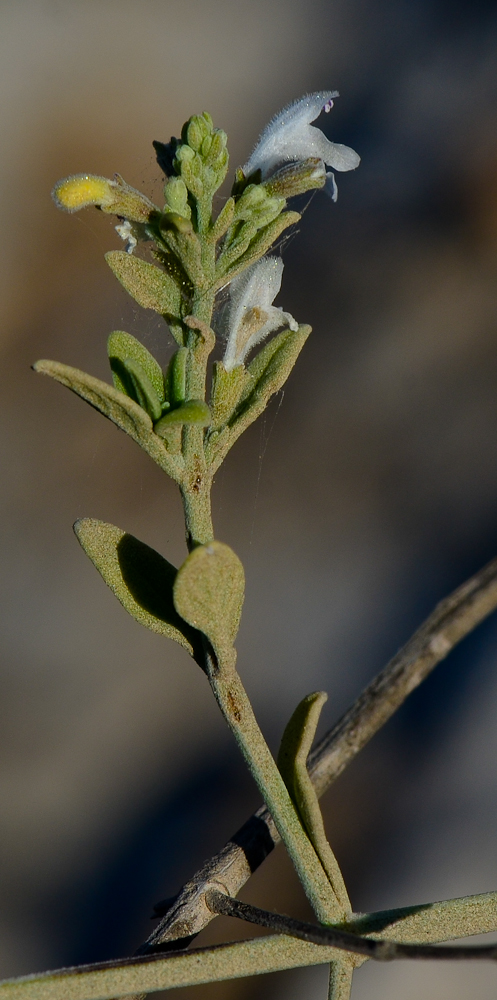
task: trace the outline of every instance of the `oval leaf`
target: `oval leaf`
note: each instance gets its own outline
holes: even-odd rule
[[[123,606],[133,618],[152,631],[165,636],[179,643],[202,665],[202,637],[179,617],[173,602],[173,586],[177,573],[176,568],[152,548],[115,526],[95,519],[86,518],[77,521],[74,526],[75,533],[81,545],[107,584]]]
[[[125,289],[142,307],[152,309],[164,316],[170,315],[178,318],[180,314],[181,293],[178,286],[170,276],[159,268],[123,251],[112,251],[105,254],[105,259],[118,279]]]
[[[121,367],[121,374],[124,380],[128,380],[129,394],[137,403],[145,409],[153,421],[160,419],[162,412],[162,401],[148,376],[140,364],[130,359],[123,362],[117,362]]]
[[[110,364],[113,374],[114,387],[125,393],[126,389],[120,378],[115,365],[116,360],[122,363],[130,360],[138,363],[145,372],[162,402],[164,398],[163,375],[160,365],[152,355],[135,337],[123,331],[114,331],[108,338],[107,347]]]
[[[238,630],[244,595],[244,572],[242,564],[234,552],[225,544],[214,541],[207,545],[199,546],[193,550],[179,570],[174,584],[173,593],[174,603],[179,615],[191,625],[205,634],[216,650],[224,650],[232,646]]]

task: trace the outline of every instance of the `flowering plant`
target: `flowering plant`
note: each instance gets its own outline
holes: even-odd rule
[[[330,965],[329,1000],[347,1000],[355,968],[367,959],[496,957],[495,948],[440,948],[432,943],[497,928],[496,893],[382,913],[354,915],[338,863],[327,839],[317,798],[451,647],[497,605],[497,565],[493,563],[443,603],[311,754],[312,745],[326,693],[313,691],[297,707],[284,732],[277,761],[271,756],[236,668],[235,642],[244,598],[244,570],[232,548],[215,538],[211,514],[212,478],[236,441],[284,385],[311,330],[273,303],[281,288],[283,264],[277,252],[278,239],[301,218],[287,203],[296,195],[324,187],[335,201],[337,190],[333,172],[357,168],[360,158],[351,148],[331,142],[311,122],[332,108],[337,92],[318,92],[295,102],[272,119],[245,165],[236,171],[231,193],[216,216],[212,202],[228,171],[227,137],[206,112],[190,117],[179,138],[153,144],[166,179],[162,209],[116,174],[113,180],[84,173],[56,183],[53,194],[57,206],[72,213],[90,204],[119,219],[116,228],[126,247],[108,252],[105,259],[127,292],[142,306],[161,314],[177,343],[165,373],[141,342],[124,331],[113,331],[107,343],[113,385],[64,364],[43,359],[33,368],[64,384],[120,427],[178,484],[183,502],[188,555],[180,568],[118,527],[88,517],[75,523],[79,543],[128,613],[144,626],[179,643],[201,667],[266,804],[222,851],[202,868],[175,898],[155,907],[160,922],[134,958],[0,983],[0,999],[142,996],[149,991],[323,962]],[[235,895],[279,839],[283,840],[318,921],[314,926],[237,902]],[[270,927],[276,934],[215,949],[184,950],[218,912]],[[208,364],[219,339],[223,345],[222,357]]]

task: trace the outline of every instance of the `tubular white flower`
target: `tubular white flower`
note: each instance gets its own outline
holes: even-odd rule
[[[304,96],[279,112],[264,129],[254,150],[243,169],[245,176],[249,176],[260,168],[262,180],[267,179],[277,167],[286,162],[302,161],[312,157],[320,158],[327,166],[339,171],[348,171],[356,168],[360,162],[360,157],[351,147],[329,141],[321,130],[309,124],[319,116],[322,111],[329,112],[333,106],[334,98],[339,96],[337,91],[323,91]],[[327,187],[333,199],[336,200],[336,186],[333,175],[330,170],[328,177]]]
[[[229,371],[241,364],[254,346],[280,327],[286,324],[294,331],[298,329],[298,324],[291,315],[272,305],[281,285],[283,266],[281,259],[274,257],[263,257],[231,282],[230,289],[230,298],[221,315],[221,327],[227,341],[223,362],[225,368]]]

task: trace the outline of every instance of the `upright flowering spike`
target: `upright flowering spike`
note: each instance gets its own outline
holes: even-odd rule
[[[258,261],[231,282],[229,302],[223,311],[222,322],[227,338],[227,343],[223,364],[226,370],[230,371],[242,363],[253,347],[285,323],[295,332],[299,326],[291,315],[272,305],[281,285],[283,266],[281,259],[273,257],[265,257]]]
[[[258,143],[243,169],[244,176],[249,177],[260,169],[262,181],[267,180],[284,163],[305,161],[316,157],[329,167],[339,171],[346,171],[357,168],[361,159],[351,147],[329,141],[321,130],[311,125],[322,111],[329,112],[333,106],[333,102],[339,93],[335,91],[323,91],[304,96],[278,113],[266,127],[262,133]],[[331,170],[328,174],[329,181],[327,185],[334,200],[336,200],[336,187]]]

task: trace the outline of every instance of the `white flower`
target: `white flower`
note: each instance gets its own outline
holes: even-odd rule
[[[275,330],[286,324],[295,332],[299,326],[291,315],[272,305],[273,301],[280,290],[284,263],[277,257],[264,257],[248,268],[230,283],[230,298],[221,315],[221,325],[227,340],[226,350],[223,359],[224,368],[229,371],[242,363],[253,347]]]
[[[346,171],[354,169],[359,165],[360,157],[353,149],[344,145],[332,142],[326,138],[322,131],[310,124],[319,116],[322,111],[329,112],[333,106],[334,98],[338,96],[337,91],[323,91],[304,96],[278,113],[266,127],[262,133],[258,143],[243,169],[246,178],[260,168],[262,180],[267,179],[277,167],[287,162],[303,161],[311,157],[318,157],[328,166],[339,171]],[[336,199],[336,186],[333,174],[329,170],[327,185],[334,201]]]

